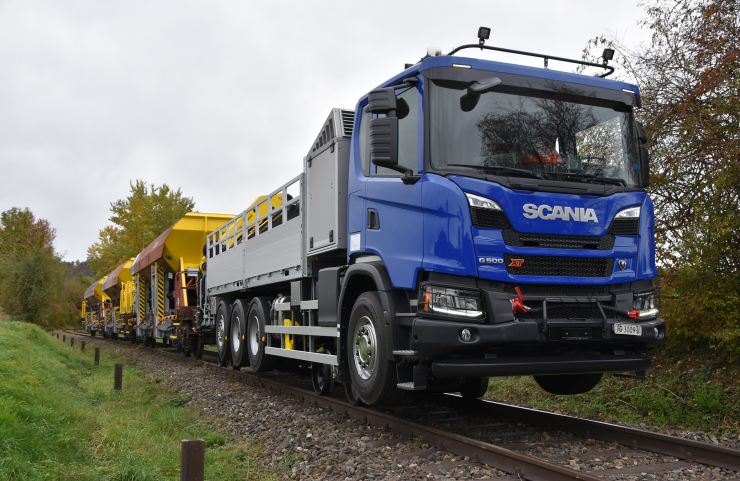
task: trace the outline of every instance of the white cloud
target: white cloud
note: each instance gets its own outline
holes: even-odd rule
[[[405,62],[416,62],[433,42],[447,52],[460,43],[474,43],[479,24],[493,28],[489,44],[578,58],[587,39],[616,30],[629,42],[648,38],[635,24],[642,13],[635,2],[578,1],[486,2],[265,2],[108,1],[0,1],[0,200],[0,210],[28,206],[38,217],[47,218],[58,231],[57,249],[67,252],[67,260],[82,259],[109,216],[109,203],[126,196],[130,180],[140,178],[155,184],[167,183],[195,199],[198,211],[238,213],[255,197],[297,174],[310,145],[332,107],[354,108],[357,99],[387,78],[401,71]],[[541,66],[540,60],[485,53],[481,56]]]

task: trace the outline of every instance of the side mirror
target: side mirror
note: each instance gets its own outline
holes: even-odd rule
[[[641,183],[643,187],[648,187],[650,184],[649,156],[648,149],[644,145],[640,145],[639,149],[640,165]]]
[[[398,165],[398,118],[394,117],[383,117],[370,120],[369,127],[370,160],[377,166],[392,168]]]
[[[398,165],[398,120],[397,116],[398,106],[394,87],[375,90],[370,92],[368,107],[370,112],[376,114],[385,114],[386,116],[370,120],[369,126],[370,161],[377,166],[392,168]]]

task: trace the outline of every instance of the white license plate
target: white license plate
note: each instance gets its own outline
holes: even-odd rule
[[[616,334],[628,335],[641,336],[642,334],[642,326],[633,324],[623,324],[617,323],[613,325],[613,332]]]

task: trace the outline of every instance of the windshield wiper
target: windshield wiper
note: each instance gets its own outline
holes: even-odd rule
[[[458,164],[454,163],[452,164],[446,164],[449,166],[456,166],[470,168],[474,169],[489,170],[501,172],[506,172],[520,174],[531,177],[539,179],[544,179],[541,175],[535,173],[528,170],[508,167],[502,166],[486,166],[480,165]]]
[[[607,184],[621,185],[625,187],[627,186],[626,181],[620,178],[604,177],[598,176],[591,174],[566,173],[549,172],[544,174],[547,176],[564,176],[579,179],[585,179],[599,182]]]

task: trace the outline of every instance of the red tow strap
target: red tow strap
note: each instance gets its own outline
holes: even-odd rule
[[[528,309],[523,303],[523,297],[519,286],[515,286],[515,290],[519,298],[511,299],[511,300],[514,315],[518,312],[522,312],[527,313]]]

